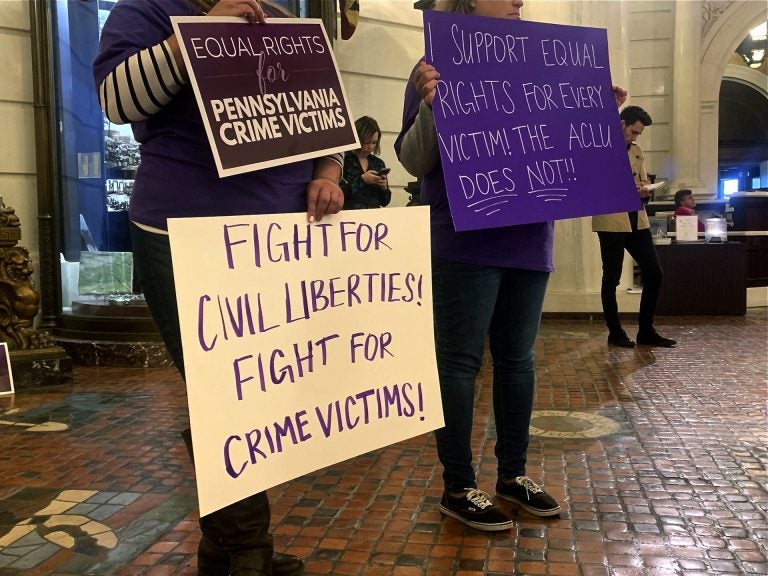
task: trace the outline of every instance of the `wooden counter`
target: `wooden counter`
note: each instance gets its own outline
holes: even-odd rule
[[[700,241],[688,243],[675,243],[656,246],[664,277],[657,307],[657,314],[684,315],[742,315],[746,313],[746,245],[741,242],[729,242],[721,244],[708,244]]]
[[[729,238],[733,235],[733,239],[745,243],[747,251],[747,287],[768,286],[768,192],[755,191],[739,193],[732,195],[729,201],[734,210],[733,215],[734,229],[728,231]],[[745,234],[740,237],[739,232]]]

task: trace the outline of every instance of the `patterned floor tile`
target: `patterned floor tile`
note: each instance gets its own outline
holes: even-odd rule
[[[516,521],[512,531],[492,534],[478,533],[438,514],[442,474],[431,433],[389,446],[288,482],[271,490],[275,547],[304,557],[307,575],[394,576],[542,575],[547,576],[682,576],[768,573],[768,454],[766,337],[768,330],[767,310],[751,310],[746,317],[665,317],[659,329],[680,342],[675,349],[608,349],[603,326],[597,321],[544,319],[537,345],[538,384],[528,458],[528,473],[562,503],[563,513],[551,519],[535,518],[506,501],[501,504]],[[196,574],[197,516],[193,470],[178,432],[188,426],[183,382],[171,368],[76,368],[73,384],[52,389],[26,391],[0,401],[0,576],[192,576]],[[496,477],[490,358],[478,378],[473,442],[480,487],[492,493]]]

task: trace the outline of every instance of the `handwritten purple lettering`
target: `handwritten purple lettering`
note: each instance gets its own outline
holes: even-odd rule
[[[296,224],[285,230],[277,223],[272,223],[263,228],[258,225],[234,224],[224,225],[222,235],[224,252],[229,270],[246,265],[241,258],[248,257],[246,264],[261,267],[267,263],[288,263],[316,257],[328,257],[332,251],[365,253],[392,249],[386,241],[389,231],[385,223],[379,222],[374,225],[351,221],[342,221],[336,224],[321,223],[300,225]],[[243,247],[235,250],[239,246]]]

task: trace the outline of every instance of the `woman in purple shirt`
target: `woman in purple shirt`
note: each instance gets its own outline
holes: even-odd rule
[[[488,494],[478,489],[472,462],[471,441],[475,379],[481,366],[486,334],[493,360],[493,404],[497,438],[495,452],[498,462],[496,496],[515,503],[536,516],[557,516],[561,506],[525,473],[535,382],[535,361],[534,350],[549,273],[553,270],[553,223],[546,222],[456,233],[451,219],[431,106],[440,73],[432,66],[420,61],[415,68],[405,93],[402,130],[394,145],[400,161],[409,173],[422,178],[421,201],[430,205],[434,312],[436,351],[445,422],[445,427],[436,432],[438,455],[443,466],[444,491],[439,511],[483,532],[505,530],[514,525],[511,519],[492,502]],[[437,9],[480,16],[519,19],[523,0],[437,0]],[[618,106],[626,99],[626,92],[617,86],[612,87]]]
[[[142,155],[129,208],[133,257],[144,295],[171,355],[183,377],[184,367],[167,226],[167,218],[305,212],[310,223],[342,209],[344,195],[338,185],[342,168],[341,155],[309,160],[219,179],[192,88],[186,80],[186,70],[171,24],[170,16],[236,16],[264,25],[266,16],[291,16],[280,7],[264,0],[122,0],[115,5],[103,28],[99,53],[94,63],[94,77],[104,112],[114,124],[130,123]],[[203,576],[297,576],[303,572],[303,564],[297,557],[274,554],[269,530],[270,512],[266,493],[262,492],[200,518],[202,534],[198,551],[198,575]]]
[[[401,163],[411,175],[422,177],[421,201],[430,205],[434,317],[437,361],[445,421],[445,427],[436,432],[438,454],[443,467],[444,492],[439,511],[481,531],[509,530],[514,522],[482,491],[478,490],[472,461],[471,442],[475,379],[481,365],[486,333],[493,359],[493,400],[497,439],[495,451],[498,461],[497,496],[515,502],[539,517],[557,515],[561,506],[525,474],[525,469],[535,385],[534,350],[549,274],[552,270],[553,223],[549,222],[462,232],[454,231],[444,181],[431,106],[439,74],[432,66],[419,62],[406,89],[402,130],[394,146]],[[492,17],[519,18],[522,0],[438,0],[437,9]]]

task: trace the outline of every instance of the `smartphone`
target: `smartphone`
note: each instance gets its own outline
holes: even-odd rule
[[[384,176],[388,174],[391,170],[391,168],[388,168],[388,167],[378,171],[377,172],[380,176]]]

